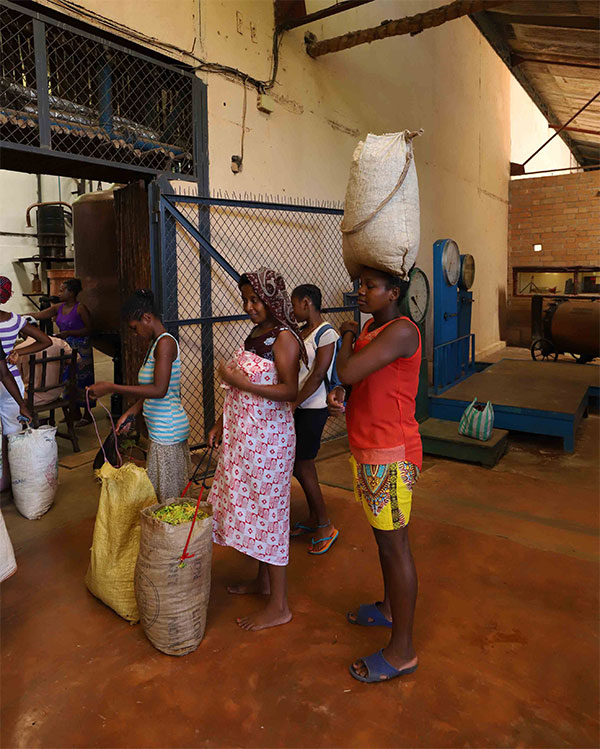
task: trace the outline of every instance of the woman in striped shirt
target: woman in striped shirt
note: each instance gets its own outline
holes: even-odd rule
[[[19,357],[27,357],[31,354],[42,351],[51,345],[51,339],[37,327],[27,322],[25,318],[15,313],[0,310],[0,344],[4,350],[7,365],[22,397],[25,391],[24,386],[17,364]],[[18,420],[20,414],[19,407],[13,396],[2,383],[0,387],[0,416],[2,440],[2,468],[0,468],[0,492],[9,487],[10,479],[7,446],[7,435],[21,431],[21,425]],[[4,276],[0,276],[0,304],[4,305],[9,301],[12,295],[12,283],[10,279]],[[18,352],[13,350],[18,336],[25,338],[30,337],[34,339],[34,343],[21,348]]]
[[[179,497],[189,478],[190,466],[188,439],[190,430],[188,418],[181,404],[180,389],[181,364],[178,344],[175,338],[167,332],[155,309],[153,293],[149,290],[138,290],[126,302],[123,308],[123,318],[137,335],[150,343],[144,362],[138,373],[138,385],[121,385],[105,382],[99,382],[89,388],[90,395],[97,398],[112,393],[139,399],[120,418],[117,424],[117,431],[124,434],[128,431],[133,420],[142,413],[147,427],[150,441],[147,464],[148,474],[157,494],[158,500],[161,504],[174,497]]]

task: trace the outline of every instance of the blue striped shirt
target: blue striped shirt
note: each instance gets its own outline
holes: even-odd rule
[[[26,322],[21,316],[15,313],[10,313],[9,319],[5,321],[0,321],[0,341],[7,357],[10,355],[15,345],[20,332]],[[20,378],[20,373],[16,365],[8,365],[9,371],[14,375],[15,379]]]
[[[138,373],[138,384],[152,384],[154,380],[155,361],[154,352],[159,340],[166,335],[174,339],[177,347],[177,355],[172,364],[169,384],[167,392],[163,398],[148,398],[143,401],[143,413],[150,439],[158,444],[167,445],[177,444],[188,439],[190,431],[188,418],[181,403],[180,387],[181,375],[181,364],[179,346],[176,340],[169,333],[162,333],[151,346],[144,362]]]

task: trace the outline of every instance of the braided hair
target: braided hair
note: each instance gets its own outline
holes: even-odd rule
[[[158,317],[158,313],[156,307],[153,292],[149,289],[139,289],[134,292],[125,302],[122,308],[122,316],[124,321],[127,322],[134,320],[139,321],[145,313]]]

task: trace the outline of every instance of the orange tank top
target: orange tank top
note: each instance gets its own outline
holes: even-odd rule
[[[346,409],[346,416],[350,449],[357,462],[371,464],[386,464],[403,461],[407,461],[422,469],[422,445],[415,414],[415,402],[418,388],[421,357],[421,341],[419,332],[419,344],[415,353],[409,358],[399,358],[369,375],[363,380],[353,385]],[[371,320],[366,323],[354,346],[355,353],[365,347],[390,324],[401,318],[397,318],[370,332]]]

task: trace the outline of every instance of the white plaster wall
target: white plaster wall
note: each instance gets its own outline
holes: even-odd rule
[[[216,76],[208,76],[210,176],[211,188],[239,192],[276,193],[284,197],[304,197],[316,200],[343,200],[351,156],[357,141],[369,132],[379,133],[423,127],[426,133],[414,143],[421,193],[421,247],[418,263],[432,277],[432,244],[437,238],[454,237],[463,252],[472,252],[477,262],[473,322],[478,348],[486,348],[499,340],[498,299],[505,289],[507,244],[507,199],[510,140],[510,73],[470,21],[462,19],[412,37],[404,35],[311,60],[304,51],[304,27],[286,34],[282,42],[279,80],[272,93],[277,106],[270,116],[256,110],[254,91],[248,90],[243,172],[234,175],[229,167],[232,154],[239,154],[243,92],[242,85]],[[203,40],[206,56],[265,79],[270,73],[270,42],[273,20],[271,3],[210,0],[203,3]],[[435,2],[398,2],[390,0],[367,5],[307,27],[321,39],[434,7]],[[242,16],[244,34],[239,35],[236,28],[236,9]],[[257,44],[250,40],[250,23],[257,28]],[[308,12],[324,3],[307,2]]]
[[[542,144],[556,132],[553,128],[549,127],[548,122],[516,78],[511,75],[510,88],[511,161],[520,164],[530,157]],[[557,169],[578,165],[567,146],[558,135],[532,159],[525,166],[527,173],[540,170]],[[549,172],[542,176],[550,176],[553,172]]]
[[[480,349],[499,341],[498,298],[505,290],[507,250],[507,199],[511,136],[509,72],[469,19],[456,20],[417,35],[392,38],[312,60],[305,53],[303,38],[307,29],[322,38],[378,24],[384,20],[421,12],[440,4],[438,0],[380,0],[283,35],[278,82],[272,91],[276,109],[270,116],[257,111],[255,90],[248,88],[244,168],[240,174],[231,174],[231,156],[240,152],[243,86],[215,74],[202,74],[208,85],[210,180],[212,189],[324,200],[343,200],[351,155],[358,140],[369,132],[379,133],[423,127],[426,133],[414,144],[421,189],[422,244],[418,262],[431,277],[431,244],[440,237],[454,237],[463,252],[471,252],[476,258],[474,325]],[[264,80],[270,76],[273,23],[272,0],[149,0],[140,14],[138,3],[115,0],[81,0],[79,5],[181,48],[172,55],[193,64],[184,51],[236,68]],[[307,12],[329,4],[331,0],[307,0]],[[238,33],[236,12],[240,14],[242,34]]]
[[[31,281],[34,270],[33,263],[21,264],[14,261],[20,257],[29,257],[39,253],[36,234],[37,228],[37,209],[32,209],[31,214],[32,229],[26,226],[26,208],[37,201],[37,177],[33,174],[0,170],[0,203],[2,210],[0,217],[0,232],[28,233],[31,237],[7,236],[0,234],[0,274],[12,278],[14,295],[4,308],[12,311],[26,313],[36,309],[22,293],[31,291]],[[76,199],[76,182],[73,178],[42,175],[42,201],[62,200],[71,204]],[[73,253],[71,226],[66,222],[67,239],[66,244],[66,254],[71,257]],[[46,289],[43,267],[39,267],[38,271],[42,280],[42,290]],[[98,181],[94,180],[92,188],[97,189]],[[108,183],[103,183],[103,187],[107,187]]]

